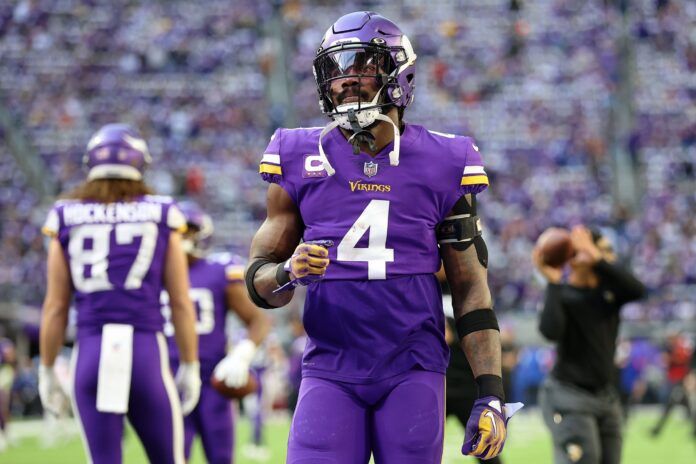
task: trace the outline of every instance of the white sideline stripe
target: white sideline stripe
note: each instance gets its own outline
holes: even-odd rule
[[[483,166],[466,166],[463,172],[464,175],[473,174],[485,174],[485,171]]]
[[[276,164],[280,165],[280,158],[279,154],[264,154],[261,161],[262,163],[265,162]]]
[[[79,342],[76,342],[74,346],[70,363],[70,387],[71,391],[70,397],[73,409],[75,413],[74,417],[77,423],[85,450],[86,455],[88,460],[88,464],[92,464],[93,462],[88,442],[77,404],[75,392],[75,384],[76,368],[79,350]]]
[[[176,464],[185,464],[184,451],[183,416],[176,386],[170,370],[167,344],[163,334],[158,331],[156,335],[159,349],[161,376],[166,391],[168,396],[172,411],[173,435],[173,455]]]

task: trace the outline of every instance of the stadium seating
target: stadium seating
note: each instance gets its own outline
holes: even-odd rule
[[[693,75],[696,65],[696,43],[687,33],[696,20],[696,9],[686,1],[671,1],[655,15],[655,1],[633,1],[629,15],[635,51],[635,122],[633,135],[625,143],[638,168],[642,197],[634,214],[613,206],[611,155],[606,131],[617,80],[618,11],[601,1],[575,2],[571,0],[526,2],[520,11],[509,10],[510,0],[467,1],[464,15],[459,1],[440,1],[437,8],[412,0],[401,2],[369,2],[371,8],[395,19],[410,36],[419,55],[416,100],[405,119],[436,130],[471,135],[479,142],[491,180],[491,188],[480,197],[491,253],[490,282],[498,310],[534,313],[543,291],[534,278],[529,253],[538,234],[547,226],[586,222],[615,230],[614,243],[652,290],[650,300],[627,308],[626,315],[633,319],[695,318],[696,305],[682,297],[696,292],[696,239],[694,173],[696,146]],[[265,186],[256,175],[257,161],[273,128],[273,103],[267,93],[269,69],[274,58],[273,46],[263,28],[276,3],[269,0],[248,1],[124,2],[120,8],[105,0],[92,1],[90,6],[59,0],[52,2],[24,2],[0,8],[0,100],[20,123],[63,191],[81,179],[80,156],[87,137],[98,125],[118,119],[134,123],[147,136],[157,160],[148,179],[160,193],[193,196],[217,218],[218,244],[245,253],[252,234],[264,216]],[[41,297],[42,245],[37,232],[47,205],[28,190],[6,152],[0,152],[0,205],[0,286],[11,289],[10,297],[33,303]],[[302,0],[286,3],[279,11],[291,37],[292,56],[286,56],[293,99],[292,113],[300,125],[323,125],[310,65],[323,32],[339,16],[332,2]]]

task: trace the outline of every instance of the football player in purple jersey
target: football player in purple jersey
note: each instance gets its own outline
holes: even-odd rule
[[[189,458],[194,436],[199,433],[207,460],[211,464],[232,463],[234,443],[233,416],[231,402],[212,387],[210,380],[213,375],[230,387],[242,387],[247,383],[252,359],[258,346],[264,339],[270,328],[270,321],[266,314],[252,303],[245,288],[243,277],[244,263],[240,258],[228,253],[207,255],[207,246],[213,232],[213,220],[195,203],[187,201],[178,203],[188,226],[182,242],[188,261],[191,298],[197,310],[196,330],[198,339],[202,386],[199,404],[184,420],[185,456]],[[225,324],[228,311],[233,311],[248,329],[248,338],[238,342],[228,353]],[[179,362],[178,351],[173,339],[174,332],[169,320],[170,310],[167,292],[162,292],[162,308],[165,318],[165,334],[170,336],[170,360],[174,370]]]
[[[462,453],[488,459],[499,454],[505,443],[507,418],[522,405],[505,406],[501,375],[501,351],[498,327],[487,282],[487,253],[476,211],[475,195],[487,188],[488,180],[479,151],[471,138],[439,133],[403,121],[404,111],[414,98],[416,55],[406,35],[391,21],[373,12],[356,12],[341,17],[324,35],[313,64],[322,110],[333,120],[326,128],[277,129],[262,158],[259,172],[270,184],[267,196],[267,218],[254,237],[245,278],[252,299],[261,307],[279,307],[287,304],[296,285],[308,285],[303,320],[309,338],[302,365],[303,377],[289,438],[287,462],[367,463],[372,453],[376,463],[435,463],[441,460],[443,443],[445,374],[449,352],[444,336],[445,323],[439,285],[435,275],[443,261],[451,288],[458,335],[478,385],[478,396],[467,424]]]
[[[160,463],[184,463],[182,414],[190,412],[199,400],[200,380],[194,308],[189,297],[188,274],[181,233],[185,231],[186,223],[182,214],[170,198],[153,195],[142,179],[142,171],[151,160],[146,143],[132,127],[124,124],[110,124],[101,128],[89,141],[84,159],[88,172],[86,181],[53,206],[42,231],[51,238],[48,253],[48,279],[40,332],[40,350],[39,391],[44,408],[58,413],[67,407],[67,398],[57,381],[53,365],[64,339],[70,303],[73,298],[77,313],[77,332],[72,361],[72,407],[80,424],[88,461],[96,463],[121,463],[124,420],[126,416],[140,438],[150,461]],[[166,339],[161,331],[163,323],[159,301],[163,286],[169,293],[173,325],[182,362],[174,380],[169,369]]]

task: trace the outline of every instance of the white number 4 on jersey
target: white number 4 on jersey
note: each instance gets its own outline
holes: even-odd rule
[[[368,280],[386,279],[386,262],[394,262],[394,249],[386,248],[389,211],[390,202],[386,200],[371,200],[370,202],[345,235],[337,248],[337,261],[344,261],[368,262]],[[368,247],[362,248],[355,247],[367,231],[368,235]]]

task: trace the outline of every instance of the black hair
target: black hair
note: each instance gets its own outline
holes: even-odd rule
[[[601,240],[604,236],[598,228],[594,227],[590,227],[589,229],[591,233],[593,242],[596,244]]]

